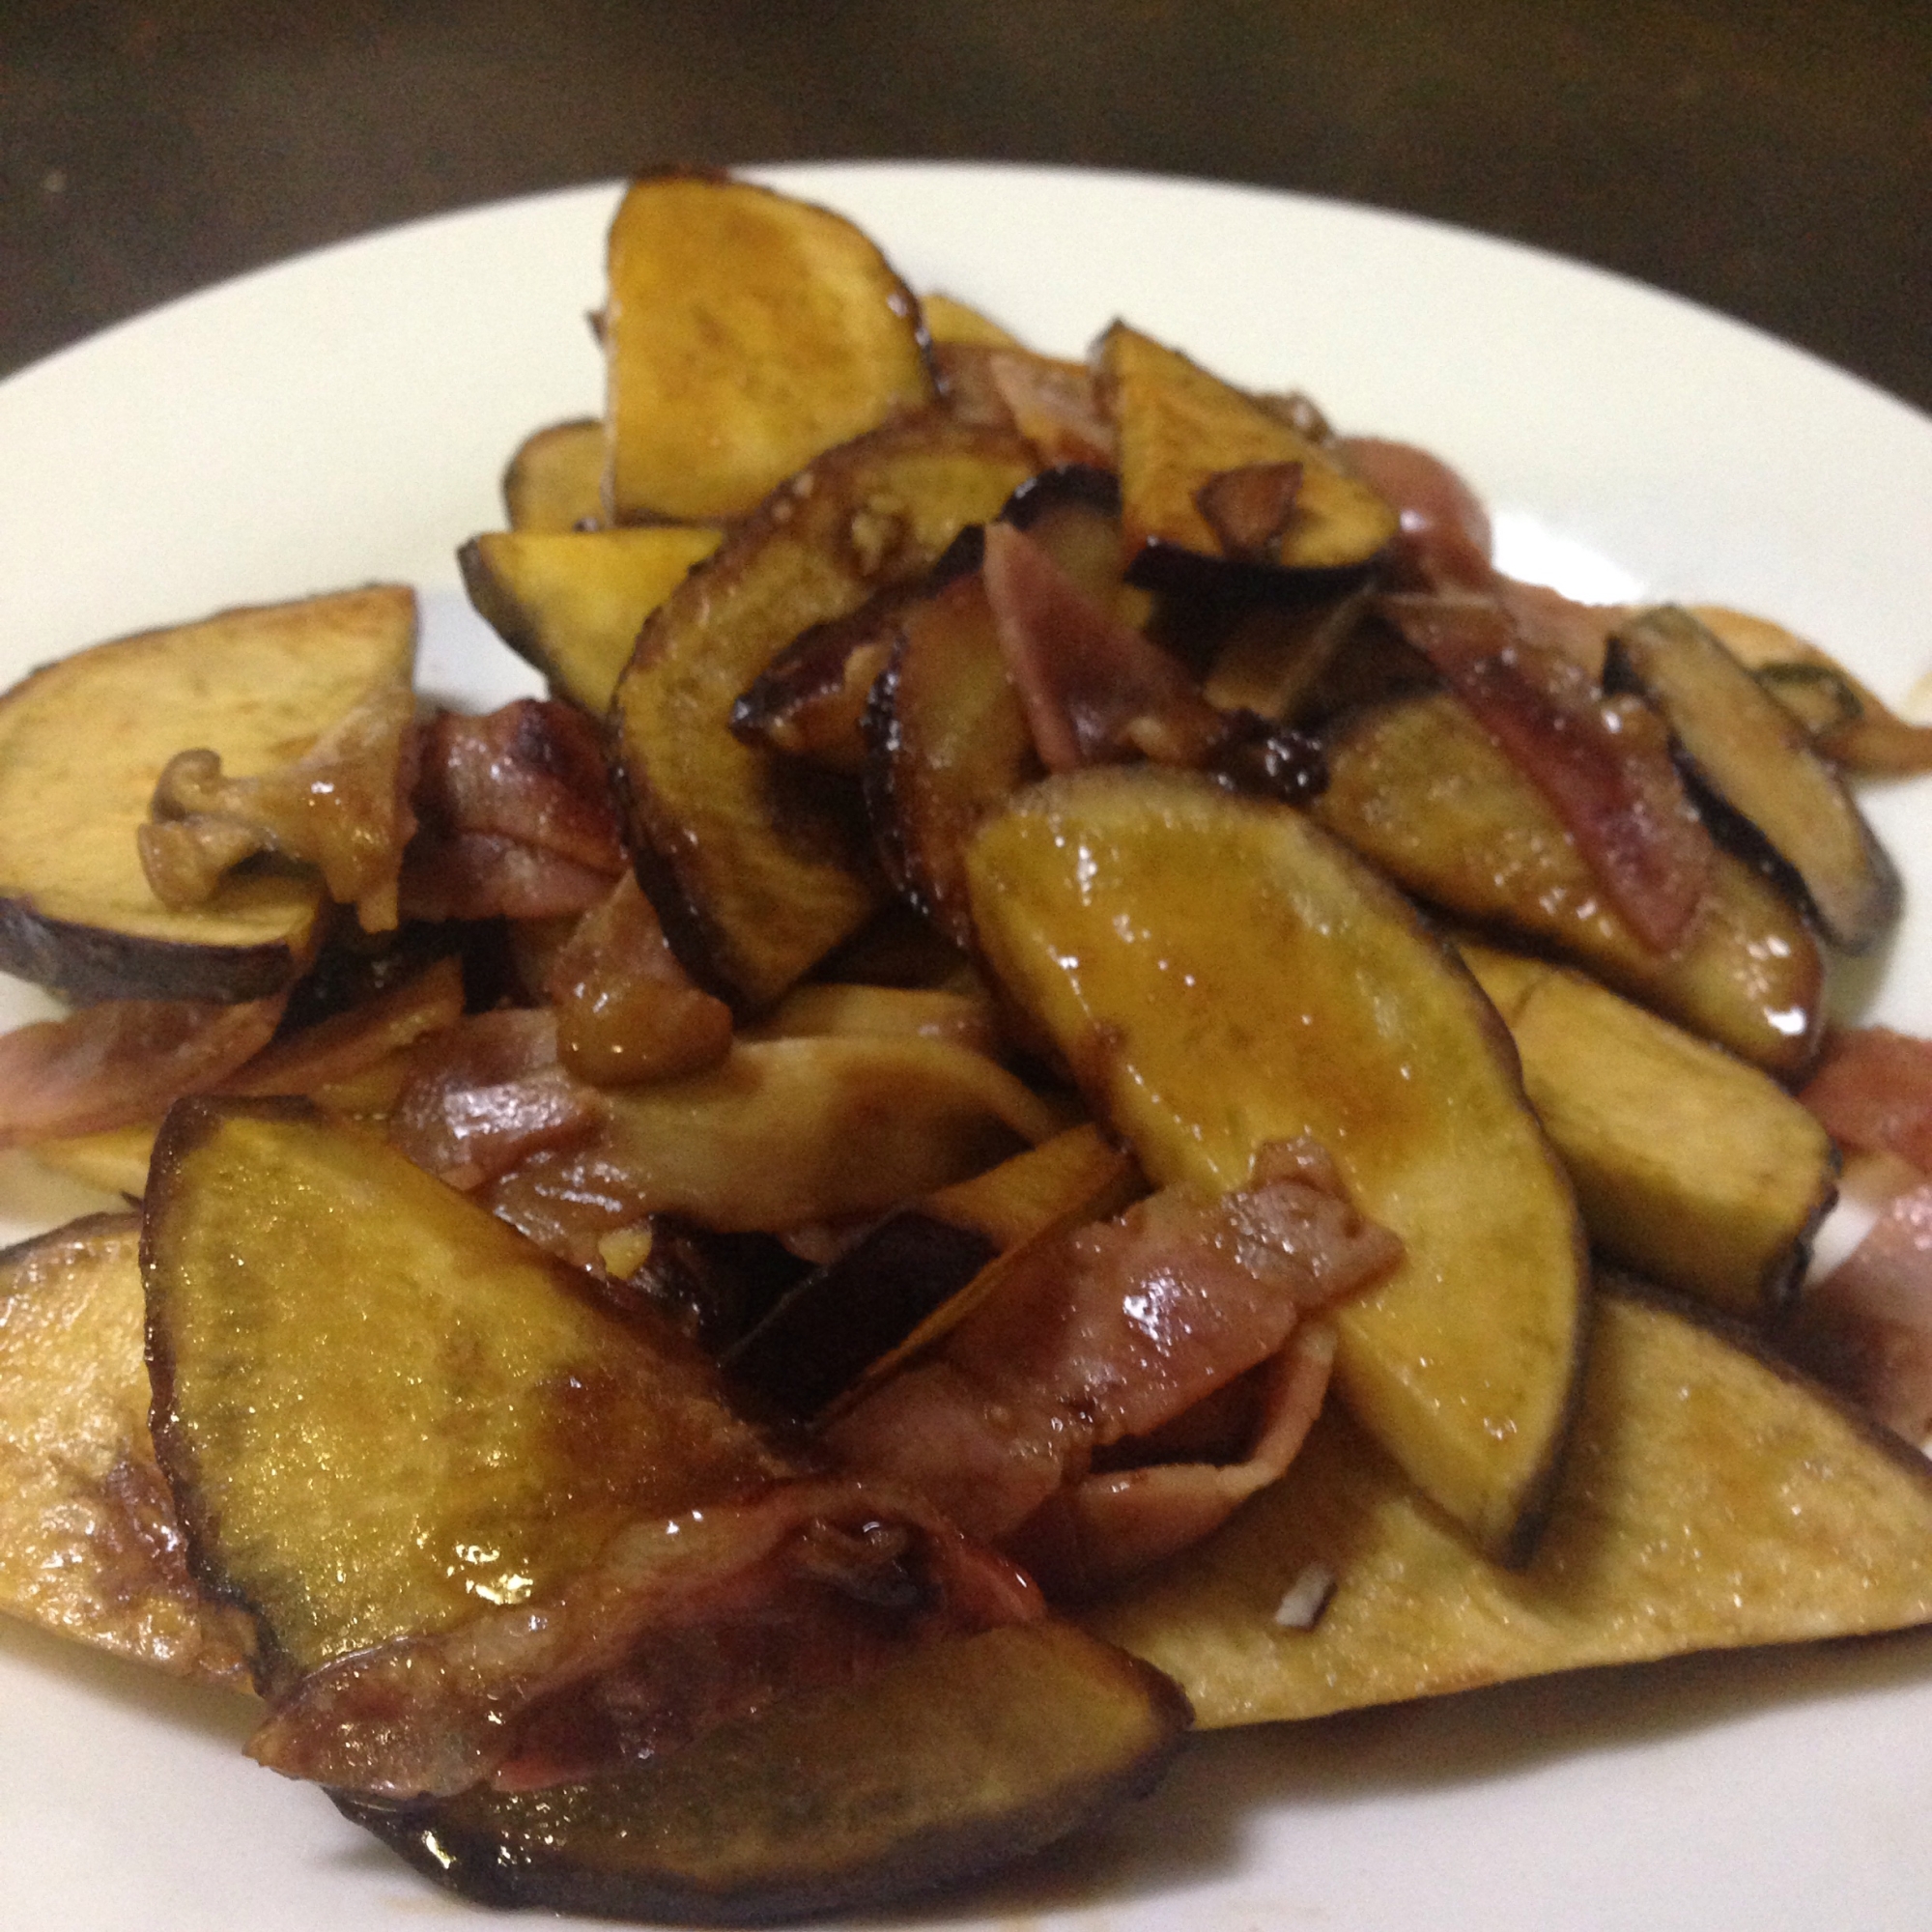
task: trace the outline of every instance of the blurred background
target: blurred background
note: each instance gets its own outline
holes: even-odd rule
[[[950,0],[943,6],[860,0],[0,0],[0,374],[177,295],[291,253],[429,213],[676,160],[721,163],[828,157],[995,157],[1173,172],[1272,185],[1420,213],[1582,258],[1690,297],[1808,348],[1927,410],[1932,401],[1932,0]]]

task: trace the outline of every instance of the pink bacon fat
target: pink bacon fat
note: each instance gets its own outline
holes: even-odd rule
[[[1395,1236],[1361,1220],[1339,1194],[1330,1163],[1310,1142],[1264,1150],[1250,1186],[1216,1198],[1169,1187],[1112,1222],[1079,1231],[1041,1249],[937,1348],[832,1424],[825,1442],[848,1465],[927,1498],[970,1535],[997,1546],[1018,1536],[1036,1514],[1089,1478],[1096,1453],[1151,1434],[1283,1350],[1304,1314],[1378,1279],[1400,1256]],[[1088,1495],[1077,1535],[1087,1553],[1059,1565],[1068,1576],[1113,1574],[1091,1533],[1111,1512],[1135,1547],[1162,1555],[1214,1527],[1248,1492],[1239,1483],[1177,1478],[1102,1486]],[[1307,1364],[1292,1401],[1269,1404],[1262,1434],[1276,1445],[1300,1436],[1288,1412],[1308,1403]],[[1050,1562],[1045,1532],[1022,1539],[1033,1561]],[[1106,1490],[1144,1492],[1128,1500],[1103,1500]],[[1150,1526],[1166,1492],[1165,1528]]]

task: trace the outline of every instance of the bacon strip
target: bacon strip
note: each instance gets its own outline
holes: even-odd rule
[[[1157,763],[1217,770],[1240,784],[1295,800],[1319,790],[1325,778],[1317,748],[1293,731],[1271,727],[1249,713],[1225,715],[1207,701],[1179,661],[1097,605],[1037,540],[1008,524],[987,526],[982,576],[1002,652],[1042,762],[1055,773],[1139,756]]]
[[[261,1001],[232,1005],[199,1002],[114,1001],[81,1009],[61,1019],[33,1023],[0,1037],[0,1148],[154,1121],[178,1097],[215,1088],[265,1046],[273,1034],[288,997],[286,993]]]
[[[538,1151],[576,1147],[592,1135],[603,1119],[595,1093],[557,1065],[556,1016],[551,1009],[511,1009],[469,1018],[423,1041],[388,1122],[388,1138],[408,1158],[453,1185],[468,1192],[495,1179]]]
[[[1332,1369],[1336,1343],[1332,1328],[1318,1322],[1303,1324],[1265,1369],[1264,1406],[1256,1437],[1244,1456],[1234,1462],[1157,1463],[1095,1473],[1057,1492],[1009,1539],[1009,1547],[1056,1603],[1094,1596],[1208,1537],[1244,1502],[1286,1472],[1320,1412]]]
[[[1355,474],[1398,509],[1400,532],[1383,556],[1391,581],[1403,588],[1433,591],[1492,589],[1498,578],[1492,564],[1492,533],[1487,508],[1463,477],[1439,458],[1410,443],[1373,438],[1350,437],[1337,440],[1336,449]]]
[[[1587,674],[1565,653],[1526,636],[1504,604],[1494,597],[1397,594],[1382,599],[1380,608],[1411,645],[1427,657],[1505,753],[1548,799],[1619,914],[1647,946],[1667,953],[1684,939],[1702,900],[1716,856],[1711,838],[1692,808],[1670,757],[1666,731],[1652,712],[1640,705],[1603,701]]]
[[[413,918],[549,917],[583,911],[600,899],[626,867],[597,728],[571,705],[525,698],[479,719],[440,712],[424,728],[414,804],[421,829],[405,853],[402,891],[403,911]]]
[[[1079,1231],[1044,1248],[924,1359],[886,1383],[829,1427],[824,1440],[846,1464],[923,1496],[977,1539],[1000,1544],[1065,1485],[1086,1478],[1096,1449],[1151,1432],[1277,1352],[1304,1312],[1379,1277],[1400,1255],[1394,1236],[1360,1220],[1337,1193],[1324,1155],[1305,1143],[1277,1154],[1249,1188],[1209,1200],[1179,1187],[1166,1189],[1109,1224]]]
[[[1034,1619],[1044,1609],[1037,1589],[1013,1566],[971,1546],[932,1512],[848,1479],[783,1482],[758,1496],[630,1526],[549,1602],[489,1610],[443,1634],[408,1637],[341,1659],[305,1678],[249,1741],[250,1755],[283,1774],[391,1799],[450,1795],[490,1779],[500,1789],[526,1790],[640,1762],[806,1688],[852,1681],[914,1642]]]
[[[1807,1291],[1786,1345],[1799,1363],[1865,1406],[1882,1422],[1917,1443],[1932,1433],[1932,1180],[1921,1180],[1893,1196],[1860,1245],[1830,1276]]]
[[[1922,1172],[1932,1173],[1932,1042],[1880,1027],[1835,1031],[1828,1038],[1820,1067],[1798,1096],[1841,1145],[1861,1151],[1896,1152]]]

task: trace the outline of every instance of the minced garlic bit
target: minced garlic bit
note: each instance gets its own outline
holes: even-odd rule
[[[1282,1598],[1274,1613],[1274,1622],[1280,1627],[1300,1630],[1312,1630],[1320,1619],[1332,1596],[1337,1580],[1335,1573],[1324,1564],[1313,1561],[1303,1567]]]

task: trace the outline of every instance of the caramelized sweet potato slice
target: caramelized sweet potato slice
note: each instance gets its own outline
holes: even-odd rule
[[[717,548],[723,533],[708,526],[660,526],[641,528],[579,532],[493,532],[472,539],[458,551],[458,561],[471,603],[511,647],[545,674],[554,694],[602,718],[645,619],[692,570]]]
[[[1016,348],[1022,346],[1015,336],[973,305],[943,292],[929,292],[919,299],[926,333],[934,346],[956,343],[980,346]]]
[[[603,482],[607,464],[606,432],[601,417],[563,421],[535,431],[517,447],[501,478],[501,491],[507,519],[513,530],[536,533],[576,531],[593,527],[603,521]]]
[[[1343,469],[1329,450],[1248,395],[1124,324],[1115,323],[1096,346],[1095,360],[1102,396],[1117,429],[1124,514],[1124,546],[1134,579],[1151,585],[1281,587],[1285,573],[1364,566],[1398,531],[1397,513],[1377,492]],[[1200,506],[1203,489],[1216,501],[1215,479],[1230,472],[1266,468],[1278,475],[1284,466],[1297,466],[1296,485],[1268,539],[1257,547],[1239,541],[1232,549]]]
[[[1901,1628],[1932,1620],[1932,1474],[1924,1458],[1730,1330],[1713,1329],[1682,1309],[1607,1280],[1602,1287],[1574,1441],[1544,1538],[1528,1569],[1513,1575],[1483,1562],[1346,1416],[1330,1408],[1285,1477],[1208,1544],[1087,1619],[1093,1629],[1168,1670],[1185,1689],[1207,1727],[1308,1717],[1577,1667]],[[1277,1618],[1285,1598],[1311,1569],[1334,1577],[1334,1594],[1311,1630]]]
[[[750,1720],[728,1725],[631,1776],[518,1796],[479,1791],[431,1806],[392,1807],[338,1799],[347,1814],[384,1838],[429,1878],[481,1903],[688,1922],[753,1923],[873,1905],[977,1874],[1077,1829],[1155,1781],[1187,1727],[1186,1704],[1164,1678],[1065,1625],[1036,1622],[914,1652],[859,1687],[804,1694]]]
[[[1716,636],[1682,610],[1665,607],[1640,613],[1613,635],[1605,670],[1606,683],[1639,689],[1663,716],[1696,777],[1725,809],[1742,818],[1796,878],[1826,937],[1849,952],[1868,949],[1897,917],[1903,894],[1899,877],[1837,774],[1810,745],[1802,726],[1728,651]]]
[[[981,830],[967,858],[975,922],[989,967],[1067,1059],[1097,1115],[1127,1139],[1153,1181],[1240,1187],[1264,1144],[1310,1136],[1331,1152],[1355,1208],[1401,1237],[1406,1259],[1386,1283],[1338,1310],[1340,1387],[1350,1404],[1428,1493],[1492,1549],[1519,1560],[1532,1544],[1559,1460],[1581,1349],[1585,1286],[1580,1229],[1568,1181],[1523,1098],[1513,1053],[1487,1000],[1397,894],[1295,810],[1228,793],[1207,780],[1150,767],[1102,769],[1043,781]]]
[[[861,923],[878,901],[860,814],[830,778],[734,738],[728,724],[737,697],[803,630],[853,611],[880,589],[917,578],[965,526],[990,518],[1034,466],[1026,446],[1007,434],[970,430],[929,415],[861,440],[825,457],[784,487],[651,617],[617,689],[612,711],[620,786],[628,801],[639,867],[675,950],[698,980],[749,1007],[767,1005]]]
[[[1813,1057],[1823,1024],[1824,961],[1799,911],[1744,862],[1719,851],[1700,913],[1679,953],[1660,956],[1646,948],[1605,902],[1596,881],[1548,806],[1454,697],[1415,693],[1339,721],[1324,739],[1330,782],[1312,810],[1326,828],[1417,896],[1449,912],[1575,960],[1617,989],[1778,1077],[1799,1074]]]
[[[252,1634],[245,1619],[203,1597],[188,1575],[182,1530],[156,1459],[148,1419],[150,1385],[144,1354],[138,1216],[91,1216],[0,1254],[0,1609],[71,1638],[179,1674],[245,1690]]]
[[[0,699],[0,966],[78,1000],[128,998],[242,1000],[260,998],[289,983],[312,952],[324,895],[313,874],[264,870],[228,878],[207,903],[170,911],[150,891],[135,844],[162,771],[179,752],[209,747],[231,777],[249,778],[287,764],[372,694],[409,681],[415,629],[414,596],[407,589],[385,585],[285,605],[231,611],[201,622],[108,641],[39,670]]]
[[[1508,1025],[1520,1055],[1526,1093],[1569,1171],[1593,1242],[1615,1261],[1745,1319],[1771,1316],[1796,1292],[1815,1227],[1834,1198],[1838,1157],[1830,1137],[1811,1116],[1765,1074],[1609,992],[1578,973],[1465,942],[1462,953]]]
[[[609,508],[615,521],[736,519],[821,453],[935,399],[917,302],[872,242],[841,215],[750,184],[714,176],[674,173],[640,179],[626,193],[609,235],[609,296],[603,327],[608,361]]]
[[[587,1281],[377,1141],[296,1100],[184,1102],[171,1113],[156,1151],[143,1246],[156,1447],[186,1528],[193,1570],[209,1589],[252,1610],[265,1635],[275,1684],[398,1633],[447,1629],[481,1604],[521,1603],[582,1566],[625,1520],[747,1492],[778,1472],[772,1454],[720,1401],[710,1366],[668,1324],[601,1305]]]

